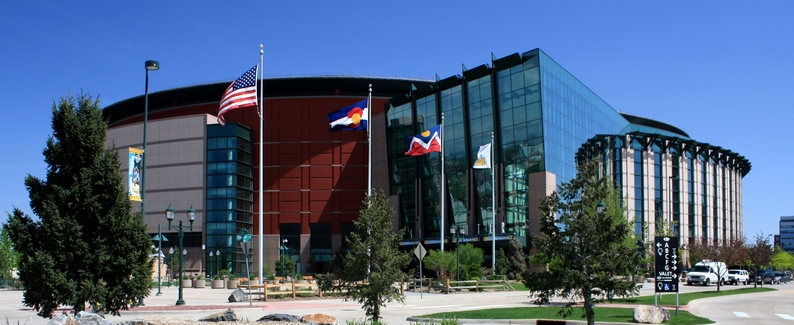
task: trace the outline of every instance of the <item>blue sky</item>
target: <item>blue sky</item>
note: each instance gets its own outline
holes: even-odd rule
[[[703,1],[681,2],[635,1],[213,1],[0,1],[0,109],[6,122],[0,130],[0,223],[15,206],[30,214],[29,201],[23,181],[26,174],[44,177],[46,169],[41,152],[51,131],[51,106],[63,95],[85,92],[100,97],[102,107],[144,93],[144,60],[160,60],[162,70],[150,73],[150,92],[192,85],[232,80],[257,63],[259,43],[265,45],[265,77],[333,75],[372,76],[433,79],[461,73],[461,64],[471,68],[490,62],[492,52],[497,58],[539,47],[617,110],[655,119],[680,127],[697,140],[729,149],[748,158],[754,167],[743,180],[744,236],[777,233],[779,216],[794,215],[792,133],[790,128],[794,96],[794,1]]]

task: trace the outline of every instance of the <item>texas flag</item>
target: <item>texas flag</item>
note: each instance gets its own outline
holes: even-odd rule
[[[365,99],[357,103],[327,114],[328,120],[330,124],[329,131],[332,132],[343,130],[355,131],[362,130],[366,131],[368,128],[368,100]]]
[[[417,135],[408,137],[406,139],[408,150],[404,155],[411,156],[417,156],[426,154],[432,152],[441,152],[441,142],[440,125],[437,125]]]

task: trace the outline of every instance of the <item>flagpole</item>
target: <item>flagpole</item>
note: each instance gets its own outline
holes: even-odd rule
[[[492,176],[492,228],[492,234],[493,232],[492,241],[492,266],[493,274],[495,274],[495,262],[496,254],[495,256],[496,244],[495,219],[495,162],[494,158],[495,154],[494,141],[494,132],[492,132],[491,143],[490,147],[491,151],[490,164]]]
[[[264,269],[264,245],[263,236],[264,228],[263,207],[264,177],[263,160],[264,156],[263,151],[263,139],[264,127],[263,123],[264,97],[264,90],[263,81],[264,77],[263,68],[263,44],[260,44],[260,90],[260,110],[259,115],[260,119],[259,132],[259,194],[258,198],[259,202],[259,218],[258,222],[259,244],[259,280],[258,284],[262,284],[265,277],[263,273]]]
[[[367,123],[368,145],[368,188],[367,193],[369,198],[371,196],[372,184],[372,137],[371,133],[372,125],[372,118],[371,120],[372,112],[371,106],[372,90],[372,84],[369,84],[369,91],[367,103]]]
[[[445,203],[445,174],[444,151],[444,143],[445,139],[444,134],[444,114],[442,111],[441,116],[441,125],[440,129],[441,137],[441,201],[440,199],[441,204],[440,229],[440,250],[443,254],[444,250],[444,235],[445,227],[444,229]]]

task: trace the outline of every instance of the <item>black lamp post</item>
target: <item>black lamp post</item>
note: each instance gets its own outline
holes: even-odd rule
[[[176,301],[176,305],[184,305],[183,294],[182,278],[184,275],[184,263],[183,261],[187,251],[183,247],[184,227],[181,219],[178,225],[173,227],[171,223],[175,216],[175,211],[169,203],[169,207],[165,211],[166,215],[169,225],[169,230],[177,229],[178,233],[179,243],[179,250],[183,252],[183,256],[179,262],[180,273],[179,278],[179,289],[178,300]],[[189,231],[192,231],[192,225],[194,221],[196,216],[196,212],[191,205],[187,213],[187,217],[190,223],[189,227]]]
[[[214,252],[210,250],[209,252],[209,256],[208,263],[207,262],[210,277],[212,280],[212,276],[213,274],[211,268],[212,257],[214,256]]]
[[[162,225],[158,224],[158,234],[152,239],[158,241],[158,245],[156,248],[157,252],[158,264],[158,291],[156,297],[162,295],[161,288],[161,261],[163,252],[162,251],[162,241],[167,241],[169,240],[162,235],[161,226]]]
[[[220,276],[220,270],[221,256],[221,252],[218,250],[217,249],[215,253],[216,257],[216,271]]]
[[[280,252],[281,256],[280,257],[281,261],[282,281],[283,282],[286,280],[285,273],[284,259],[284,255],[286,255],[288,249],[285,244],[289,241],[287,239],[283,239],[282,241],[282,245],[280,247]]]
[[[466,231],[465,227],[456,224],[450,228],[450,232],[456,241],[456,249],[457,261],[456,265],[457,265],[456,277],[457,281],[460,281],[459,275],[460,267],[459,248],[460,250],[460,237],[466,235]]]

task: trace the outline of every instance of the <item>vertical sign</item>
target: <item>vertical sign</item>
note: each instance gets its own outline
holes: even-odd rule
[[[654,241],[655,281],[655,292],[659,293],[668,292],[678,292],[679,282],[679,278],[681,270],[678,266],[680,256],[678,256],[679,241],[679,237],[660,236],[656,236]]]
[[[128,196],[131,201],[141,201],[141,194],[140,190],[141,180],[141,164],[143,153],[142,149],[129,148],[129,155],[128,168],[129,172],[128,179]]]

